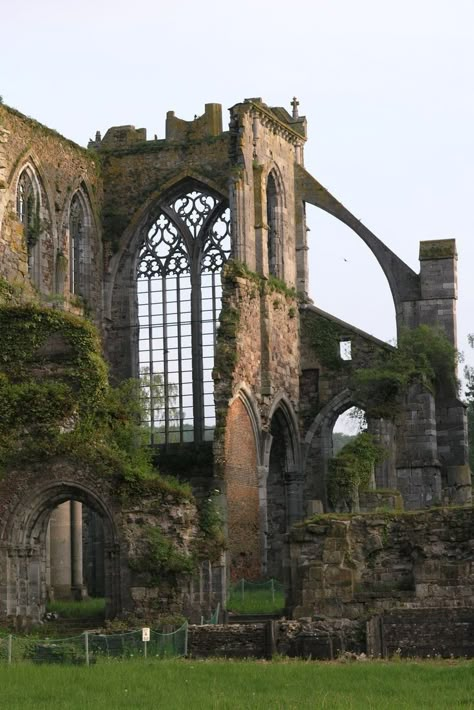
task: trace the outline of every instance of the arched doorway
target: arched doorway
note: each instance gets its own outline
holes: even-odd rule
[[[0,565],[4,569],[0,579],[0,599],[2,603],[2,616],[15,617],[25,623],[39,621],[45,612],[48,595],[48,584],[51,580],[51,573],[48,581],[48,546],[50,542],[48,531],[53,512],[65,504],[72,510],[78,511],[80,504],[97,515],[101,519],[103,527],[103,551],[105,614],[110,619],[122,610],[122,596],[120,578],[120,549],[117,531],[111,511],[100,495],[89,486],[71,481],[55,481],[36,487],[15,506],[4,528],[1,546],[4,552]]]
[[[46,573],[47,591],[49,602],[62,599],[80,601],[93,597],[99,599],[105,597],[104,532],[103,516],[95,510],[76,500],[70,500],[57,506],[51,514],[48,525],[46,540]]]
[[[303,499],[302,480],[300,475],[297,438],[295,434],[294,422],[289,409],[282,403],[274,410],[270,424],[270,447],[267,451],[266,506],[266,576],[281,580],[283,577],[285,537],[290,527],[303,516]]]
[[[366,416],[364,403],[355,402],[351,390],[347,389],[342,391],[324,406],[313,421],[305,437],[305,498],[309,508],[321,506],[326,512],[331,507],[328,500],[328,475],[329,461],[336,452],[335,439],[338,432],[353,436],[364,430],[371,434],[377,444],[386,450],[386,455],[375,467],[373,484],[374,488],[396,488],[395,457],[395,423],[391,420]]]

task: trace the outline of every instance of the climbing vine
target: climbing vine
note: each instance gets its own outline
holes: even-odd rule
[[[441,331],[422,324],[414,329],[402,331],[397,347],[380,353],[372,366],[353,371],[352,386],[356,400],[366,404],[366,413],[370,416],[385,418],[393,418],[400,406],[400,400],[412,383],[418,381],[434,393],[442,388],[449,388],[456,392],[457,384],[455,375],[457,352],[445,335]]]
[[[351,510],[354,497],[357,492],[368,488],[376,464],[384,459],[386,452],[384,448],[375,443],[374,439],[368,432],[362,432],[345,445],[329,462],[328,481],[328,494],[331,505],[336,509],[341,507]]]
[[[141,402],[139,385],[136,380],[126,381],[116,388],[109,387],[107,366],[102,356],[99,334],[92,324],[80,318],[56,309],[42,307],[36,304],[0,305],[0,330],[2,334],[0,350],[0,464],[4,467],[21,462],[35,462],[56,456],[63,456],[92,466],[99,475],[116,476],[118,485],[117,492],[129,497],[162,494],[171,495],[178,500],[192,499],[190,487],[170,477],[160,476],[152,466],[150,449],[145,442],[145,433],[140,426]]]

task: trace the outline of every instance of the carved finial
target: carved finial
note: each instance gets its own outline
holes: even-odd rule
[[[101,133],[100,131],[96,131],[95,141],[98,143],[102,142],[101,141]]]
[[[292,111],[292,115],[293,119],[297,119],[299,117],[298,110],[299,102],[296,97],[293,97],[291,104],[293,110]]]

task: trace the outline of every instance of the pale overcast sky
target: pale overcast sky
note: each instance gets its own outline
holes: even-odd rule
[[[222,103],[225,109],[247,97],[261,96],[267,104],[289,106],[295,94],[308,121],[305,167],[391,248],[418,272],[418,243],[423,239],[456,237],[459,255],[459,348],[466,349],[466,334],[474,330],[474,216],[472,206],[474,187],[474,0],[300,0],[296,3],[280,0],[175,0],[174,4],[160,0],[78,0],[26,0],[2,6],[0,88],[4,101],[83,145],[96,133],[113,125],[133,124],[163,138],[166,110],[174,110],[179,118],[192,119],[209,102]],[[395,336],[394,314],[388,284],[369,250],[350,230],[317,209],[309,208],[311,293],[318,306],[386,340]]]

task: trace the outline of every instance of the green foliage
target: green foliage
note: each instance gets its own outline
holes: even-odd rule
[[[49,602],[46,608],[47,612],[53,612],[58,614],[59,618],[78,619],[96,617],[103,620],[105,612],[105,598],[91,597],[80,601],[68,600],[57,600]]]
[[[329,500],[334,508],[338,508],[342,504],[350,509],[355,490],[365,490],[369,485],[375,464],[383,460],[386,451],[376,444],[372,436],[366,432],[362,432],[354,438],[340,450],[338,454],[329,461],[328,489]]]
[[[149,584],[153,586],[160,583],[163,575],[189,575],[195,570],[196,562],[192,555],[177,548],[174,542],[167,538],[163,533],[160,528],[148,526],[144,529],[144,550],[140,556],[134,559],[129,562],[131,568],[137,572],[143,572],[149,575]]]
[[[472,474],[474,472],[474,367],[465,365],[464,372],[466,383],[467,415],[468,429],[469,453],[469,463]],[[468,338],[470,347],[474,348],[474,334],[470,334]]]
[[[347,444],[353,439],[355,435],[351,435],[345,434],[341,432],[333,432],[332,436],[333,450],[334,456]]]
[[[200,501],[198,505],[199,519],[199,535],[195,542],[195,553],[199,559],[208,559],[212,561],[218,560],[226,544],[221,512],[216,498],[221,492],[216,488],[209,496]]]
[[[0,305],[0,330],[2,334],[0,349],[0,460],[3,465],[42,461],[50,457],[61,456],[90,465],[98,474],[117,476],[118,489],[124,496],[171,495],[177,500],[188,500],[192,498],[190,487],[170,477],[160,476],[153,468],[146,433],[140,426],[143,402],[138,381],[130,380],[115,388],[109,387],[106,366],[102,356],[99,336],[93,325],[82,319],[63,312],[31,304],[18,306]]]
[[[341,338],[341,330],[338,324],[328,319],[320,317],[315,318],[313,314],[305,314],[302,319],[303,333],[308,340],[311,347],[316,354],[321,364],[328,369],[337,370],[350,367],[350,362],[341,360],[339,349],[339,345]]]
[[[399,408],[399,399],[413,382],[419,381],[434,392],[442,388],[449,388],[455,391],[457,385],[455,376],[456,352],[453,346],[441,331],[422,324],[414,329],[404,330],[399,339],[398,347],[380,353],[378,360],[372,367],[353,371],[352,384],[356,401],[363,402],[367,415],[385,418],[393,418]]]
[[[231,259],[225,264],[223,275],[224,279],[234,280],[236,278],[242,278],[254,283],[258,287],[259,291],[262,295],[266,294],[279,293],[290,299],[296,299],[298,295],[295,289],[289,286],[282,280],[272,275],[267,278],[258,273],[251,271],[244,263]]]

